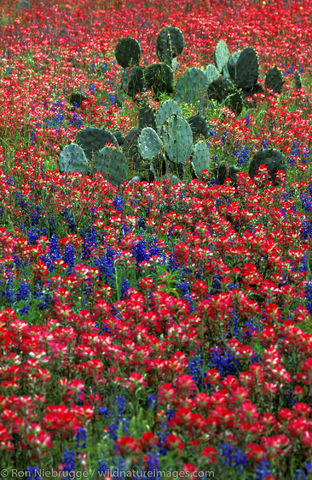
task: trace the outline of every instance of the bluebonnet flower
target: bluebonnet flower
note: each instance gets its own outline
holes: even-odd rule
[[[61,259],[59,243],[58,242],[58,238],[56,235],[52,235],[49,244],[49,257],[52,262],[56,261]]]
[[[147,458],[147,471],[152,473],[153,474],[154,474],[154,478],[158,478],[159,476],[157,473],[160,469],[159,459],[157,458],[161,455],[160,454],[159,452],[149,452],[146,454]],[[149,473],[148,477],[153,479],[153,475],[152,477]]]
[[[25,278],[20,285],[17,295],[17,301],[26,301],[28,298],[30,294],[29,286]]]
[[[20,308],[19,314],[23,316],[24,314],[28,315],[30,310],[30,306],[26,305],[28,306],[26,306],[21,309]]]
[[[114,250],[110,248],[107,248],[106,254],[105,256],[97,257],[94,258],[94,263],[96,267],[100,270],[100,280],[108,283],[112,286],[114,285],[115,275],[114,254]]]
[[[312,315],[312,283],[306,283],[305,292],[305,294],[307,301],[306,307],[310,314]]]
[[[52,217],[53,218],[49,218],[48,222],[49,224],[49,235],[52,236],[55,231],[56,225],[55,220],[56,219]]]
[[[63,261],[68,264],[68,273],[72,272],[73,269],[75,265],[75,251],[73,246],[71,245],[67,245],[66,244],[65,249],[63,256]]]
[[[83,121],[82,117],[77,114],[77,112],[74,112],[72,118],[69,123],[74,127],[78,128],[78,129],[82,127],[83,123]],[[75,102],[74,105],[75,108],[79,107],[78,103]]]
[[[225,445],[221,445],[220,450],[221,450],[222,458],[226,465],[236,467],[234,468],[240,472],[242,472],[244,467],[248,466],[247,465],[247,458],[246,456],[241,449],[238,448],[235,452],[234,449],[230,444],[223,444]]]
[[[213,295],[219,293],[221,290],[222,284],[220,280],[221,280],[221,276],[219,275],[214,275],[211,287],[211,295]]]
[[[127,297],[127,293],[130,287],[130,283],[128,282],[127,278],[124,277],[122,280],[121,289],[121,300],[125,299]]]
[[[103,460],[98,460],[98,467],[97,471],[98,475],[105,474],[106,474],[110,473],[110,469],[109,464],[102,461]]]
[[[264,140],[263,143],[263,148],[267,148],[268,146],[269,145],[267,140]]]
[[[268,460],[264,458],[257,466],[256,471],[256,480],[264,480],[271,475],[272,472],[271,471],[269,468],[269,464]]]
[[[101,66],[101,73],[104,74],[106,73],[107,69],[107,62],[103,62],[105,63]]]
[[[138,228],[141,229],[145,229],[145,219],[143,218],[139,218],[138,222],[137,223]]]
[[[307,463],[303,466],[303,470],[301,470],[297,469],[294,476],[295,480],[296,480],[306,479],[311,478],[307,476],[307,474],[312,472],[312,463]]]
[[[89,227],[88,229],[83,231],[81,235],[82,235],[83,239],[82,252],[82,258],[85,259],[89,259],[91,254],[92,250],[97,247],[97,232],[95,228],[93,227]]]
[[[26,478],[30,479],[43,480],[40,474],[38,466],[34,466],[34,467],[29,466],[26,470]]]
[[[302,195],[301,193],[300,198],[302,206],[302,207],[305,211],[310,212],[312,211],[312,203],[303,193]]]
[[[132,253],[134,258],[136,259],[137,265],[142,262],[145,261],[147,261],[149,258],[148,252],[146,250],[146,244],[144,240],[140,240],[132,249]]]
[[[76,444],[75,448],[77,449],[80,448],[85,449],[86,447],[87,432],[85,428],[78,427],[77,430],[75,437]]]
[[[74,458],[75,460],[75,454],[73,450],[71,451],[69,451],[66,447],[62,463],[62,472],[74,473],[75,471],[75,463]]]
[[[239,363],[236,357],[233,353],[226,349],[222,352],[221,348],[217,347],[213,347],[212,351],[210,355],[210,360],[209,367],[218,369],[221,376],[224,378],[229,375],[238,376],[240,368]]]
[[[152,411],[156,411],[157,407],[157,395],[155,392],[155,394],[147,396],[148,405],[154,410]]]
[[[204,388],[209,388],[209,386],[204,384],[204,380],[206,376],[206,371],[205,373],[203,358],[201,352],[197,352],[195,355],[190,358],[188,365],[186,369],[187,374],[191,375],[196,384],[199,389]]]
[[[91,93],[95,93],[96,92],[96,88],[92,82],[91,82],[89,86],[89,90]]]
[[[116,396],[115,399],[117,408],[118,416],[118,417],[122,416],[126,409],[126,398],[122,396]]]
[[[245,117],[245,125],[248,126],[250,122],[250,116],[248,113]]]
[[[248,165],[249,163],[249,149],[246,147],[239,152],[237,162],[238,165]]]
[[[70,232],[76,234],[77,232],[77,226],[75,220],[72,215],[67,208],[63,211],[62,215],[64,216],[65,220],[68,225]]]
[[[13,305],[14,304],[16,300],[16,296],[14,288],[14,277],[15,279],[13,272],[8,272],[7,275],[7,283],[5,291],[3,293],[4,296],[11,305]]]
[[[122,213],[124,205],[124,201],[122,197],[118,195],[116,195],[116,196],[113,203],[115,208]]]

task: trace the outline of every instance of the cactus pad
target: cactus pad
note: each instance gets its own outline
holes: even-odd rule
[[[139,112],[138,125],[140,130],[146,127],[150,127],[154,129],[155,131],[156,127],[155,116],[154,111],[148,104],[144,104],[139,107]]]
[[[169,94],[173,92],[173,82],[174,78],[172,69],[167,64],[163,63],[157,63],[149,65],[145,68],[145,80],[147,89],[151,89],[156,97],[161,93],[165,93]]]
[[[192,67],[181,74],[177,82],[176,87],[176,98],[178,102],[185,102],[193,104],[199,102],[201,106],[205,106],[207,102],[207,95],[208,79],[206,74],[201,69],[196,67]]]
[[[80,146],[74,143],[71,143],[64,148],[60,154],[59,161],[59,168],[60,172],[68,174],[68,173],[73,172],[87,173],[89,169],[89,164],[84,151]]]
[[[188,122],[180,116],[172,115],[166,122],[163,126],[161,130],[162,138],[164,142],[165,147],[165,151],[167,155],[172,162],[185,164],[191,155],[193,148],[193,137],[191,128]]]
[[[87,128],[80,130],[76,136],[75,141],[85,151],[86,157],[90,160],[95,152],[99,150],[104,147],[108,143],[112,143],[116,146],[119,146],[116,137],[112,133],[107,130],[93,127],[87,127]]]
[[[160,61],[167,63],[171,65],[172,59],[175,58],[182,53],[185,45],[184,37],[180,29],[176,27],[172,26],[168,26],[161,30],[157,38],[156,43],[156,53]]]
[[[178,103],[171,99],[168,99],[160,106],[156,114],[156,123],[157,129],[160,129],[166,120],[173,114],[178,115],[182,117],[183,115],[182,111]]]
[[[266,165],[267,169],[273,183],[275,183],[277,170],[281,170],[286,171],[287,167],[285,156],[279,150],[272,148],[269,148],[256,152],[250,164],[249,169],[249,174],[251,178],[255,177],[259,169],[260,165]]]
[[[234,94],[237,90],[235,88],[234,84],[229,79],[225,79],[222,77],[220,77],[211,84],[209,86],[207,90],[208,98],[212,100],[214,100],[220,103],[224,102],[226,98],[230,95]]]
[[[149,161],[144,160],[140,154],[138,148],[138,139],[140,134],[140,130],[134,127],[128,134],[125,139],[123,146],[123,150],[124,154],[128,161],[131,170],[136,170],[140,175],[142,177],[146,176],[149,169]]]
[[[209,136],[208,125],[206,120],[203,116],[199,115],[190,116],[187,120],[190,125],[192,130],[193,138],[194,142],[198,140],[201,136],[207,139]]]
[[[122,88],[128,95],[133,97],[138,93],[142,92],[145,87],[144,74],[143,68],[139,66],[132,66],[125,69],[122,75],[121,80],[121,84]]]
[[[134,65],[138,65],[141,57],[141,49],[140,45],[136,39],[130,37],[126,37],[119,40],[115,50],[115,56],[118,64],[124,68]]]
[[[200,141],[195,144],[194,149],[192,156],[192,166],[194,170],[196,176],[199,178],[203,170],[209,170],[210,166],[210,154],[209,149],[205,142],[204,141]]]
[[[74,92],[70,95],[69,102],[75,107],[80,107],[82,103],[87,97],[85,94],[78,92]]]
[[[163,144],[161,140],[158,135],[153,128],[147,127],[142,129],[142,131],[138,139],[138,150],[141,155],[144,159],[152,159],[156,157],[162,150]]]
[[[284,78],[282,71],[276,66],[274,66],[269,69],[265,77],[265,85],[266,89],[271,89],[275,93],[276,93],[280,94],[282,90],[283,85],[285,81]]]
[[[206,76],[208,81],[208,86],[220,77],[220,73],[218,69],[212,64],[208,64],[206,68],[202,71],[204,72]]]
[[[114,185],[118,186],[122,183],[126,181],[128,176],[128,167],[126,159],[122,151],[115,147],[106,146],[102,149],[95,155],[93,167],[95,172],[101,172],[107,180]]]
[[[294,74],[295,88],[297,90],[301,89],[302,87],[302,79],[299,71],[297,69]]]
[[[235,81],[235,77],[236,65],[239,57],[242,51],[243,50],[237,50],[230,56],[227,64],[227,68],[231,79],[233,80],[231,81]]]
[[[216,66],[220,73],[221,72],[222,72],[224,68],[227,64],[229,57],[229,52],[225,41],[224,40],[220,40],[216,46],[214,54],[214,58]]]
[[[114,131],[113,134],[115,137],[120,147],[121,146],[123,145],[125,140],[125,136],[123,132],[120,130],[116,130],[118,131]]]
[[[225,107],[226,107],[231,110],[234,114],[238,116],[242,112],[243,106],[243,100],[241,95],[239,91],[235,91],[237,92],[231,94],[227,97],[226,98],[224,102]]]
[[[227,179],[230,179],[233,183],[234,186],[237,186],[237,183],[236,176],[240,171],[238,167],[234,166],[230,166],[230,167],[224,162],[222,162],[218,167],[216,172],[216,176],[217,180],[220,185],[223,185]]]
[[[237,87],[245,90],[253,87],[257,83],[259,72],[259,57],[257,51],[252,47],[248,47],[242,50],[237,60],[235,67],[235,83]]]

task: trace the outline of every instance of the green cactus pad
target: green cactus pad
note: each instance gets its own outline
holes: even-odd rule
[[[226,98],[224,102],[225,107],[226,107],[231,110],[234,114],[238,116],[242,112],[243,106],[243,100],[241,95],[239,91],[235,91],[237,92],[233,93],[227,97]]]
[[[182,53],[185,45],[183,34],[179,28],[172,26],[168,26],[161,30],[157,38],[156,43],[156,53],[160,61],[167,63],[171,65],[172,59],[175,58]]]
[[[156,114],[156,123],[157,129],[160,129],[167,119],[173,114],[178,115],[182,117],[183,115],[182,111],[178,103],[171,99],[168,99],[160,106]]]
[[[243,50],[238,50],[234,52],[233,53],[229,58],[227,65],[227,67],[230,77],[233,80],[231,81],[235,81],[235,77],[236,65],[239,57],[242,51]]]
[[[163,126],[161,130],[161,134],[164,144],[166,153],[168,157],[172,162],[185,164],[188,159],[191,155],[193,148],[193,139],[192,130],[188,122],[180,116],[172,115],[166,122]]]
[[[250,164],[249,169],[249,174],[251,178],[255,177],[259,169],[260,165],[266,165],[267,169],[273,183],[275,183],[277,170],[281,170],[286,171],[287,167],[286,159],[282,152],[276,149],[272,148],[268,148],[263,150],[256,152]]]
[[[93,167],[94,172],[98,172],[102,173],[107,180],[114,185],[118,186],[122,183],[126,181],[128,177],[128,167],[126,159],[121,150],[115,147],[108,146],[102,149],[95,155]]]
[[[134,65],[138,65],[141,57],[141,49],[140,45],[136,39],[130,37],[126,37],[119,40],[115,50],[115,56],[118,64],[124,68]]]
[[[121,86],[125,93],[132,97],[138,93],[142,92],[145,87],[144,72],[143,68],[139,66],[135,66],[126,68],[124,71],[121,78]]]
[[[259,72],[259,57],[257,51],[252,47],[248,47],[242,50],[237,60],[235,67],[235,83],[238,88],[246,89],[250,89],[257,83]]]
[[[206,68],[203,71],[205,74],[207,78],[208,82],[207,86],[208,86],[220,77],[220,73],[218,69],[212,64],[208,64]]]
[[[147,127],[142,129],[142,131],[138,139],[138,150],[141,155],[144,159],[152,159],[156,157],[162,150],[163,144],[161,140],[158,135],[153,128]]]
[[[233,183],[234,186],[237,186],[237,182],[236,177],[240,170],[238,167],[234,166],[228,166],[226,162],[222,162],[218,167],[216,171],[216,176],[217,180],[220,185],[223,185],[227,179],[230,179]]]
[[[139,152],[138,147],[138,139],[140,134],[140,130],[134,127],[128,134],[125,139],[123,146],[123,152],[128,161],[131,170],[136,170],[140,175],[142,177],[146,176],[148,172],[150,162],[143,159]]]
[[[162,63],[157,63],[149,65],[145,68],[145,76],[146,88],[152,90],[156,97],[163,92],[168,94],[173,93],[173,81],[174,79],[173,72],[169,65]]]
[[[61,151],[59,159],[59,168],[60,172],[68,174],[68,173],[73,172],[87,173],[89,169],[89,164],[84,151],[80,146],[74,143],[68,145]]]
[[[85,151],[86,157],[90,160],[95,152],[96,152],[102,148],[108,143],[113,143],[116,147],[118,144],[116,137],[112,133],[107,130],[93,127],[87,127],[84,129],[80,130],[76,136],[75,141]]]
[[[220,73],[221,72],[222,72],[224,67],[226,66],[229,58],[229,53],[226,42],[224,40],[220,40],[216,46],[214,54],[214,58],[216,66]]]
[[[138,125],[140,130],[146,127],[150,127],[154,129],[155,131],[156,127],[156,124],[154,111],[148,104],[144,104],[139,107],[139,112]]]
[[[225,79],[222,77],[220,77],[212,83],[209,86],[207,90],[208,98],[212,100],[214,100],[220,103],[224,102],[229,95],[235,94],[237,90],[235,88],[234,84],[229,79]]]
[[[284,78],[282,71],[276,66],[274,66],[269,69],[265,77],[265,85],[266,89],[274,90],[272,92],[280,94],[282,90],[283,85],[285,81]]]
[[[297,90],[301,89],[302,87],[302,79],[299,71],[297,69],[294,74],[295,88]]]
[[[203,170],[209,170],[210,166],[210,154],[209,149],[207,145],[204,141],[201,140],[195,144],[194,149],[192,156],[192,161],[191,163],[194,170],[196,176],[199,178]]]
[[[208,124],[206,120],[203,116],[199,115],[190,116],[187,120],[191,127],[193,136],[193,141],[196,142],[200,137],[209,138]]]
[[[125,140],[125,136],[123,132],[124,131],[118,130],[116,131],[114,131],[113,134],[115,137],[120,147],[121,146],[123,145]]]
[[[175,88],[176,92],[176,98],[178,102],[185,102],[193,104],[199,102],[201,106],[206,106],[207,102],[207,88],[209,84],[207,76],[201,69],[196,67],[192,67],[181,74],[178,80]]]

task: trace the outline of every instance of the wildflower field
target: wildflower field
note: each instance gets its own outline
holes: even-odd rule
[[[311,265],[312,227],[312,90],[311,85],[312,1],[178,0],[67,0],[0,1],[0,478],[200,478],[272,480],[312,478],[312,292]],[[225,102],[212,100],[201,106],[195,102],[179,101],[183,119],[200,114],[209,128],[204,142],[209,151],[210,167],[193,176],[189,158],[182,178],[173,183],[172,178],[129,180],[140,173],[130,160],[128,180],[115,185],[101,173],[61,172],[60,153],[76,139],[78,132],[89,127],[127,134],[140,126],[138,95],[154,113],[169,99],[175,99],[175,86],[184,73],[195,66],[197,73],[215,62],[214,50],[221,39],[225,41],[230,53],[253,46],[259,56],[259,92],[243,104],[239,115]],[[156,54],[156,40],[161,29],[174,25],[183,33],[185,44],[173,72],[173,91],[156,95],[151,87],[131,96],[121,81],[125,69],[116,61],[115,50],[120,38],[131,37],[139,42],[142,52],[139,63],[142,68],[159,61]],[[261,165],[254,176],[249,175],[249,166],[256,152],[269,148],[280,151],[287,163],[272,179],[268,167]],[[266,71],[273,67],[282,73],[283,84],[280,94],[265,86]],[[236,170],[236,177],[219,180],[220,165]]]

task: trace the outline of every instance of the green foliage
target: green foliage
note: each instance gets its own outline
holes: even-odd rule
[[[142,129],[142,131],[138,139],[138,148],[139,152],[144,159],[152,159],[158,155],[162,151],[163,144],[161,140],[158,135],[153,128],[147,127]]]
[[[215,48],[214,57],[215,62],[216,66],[220,73],[221,72],[222,72],[224,68],[227,64],[229,57],[229,53],[226,42],[224,40],[220,40],[216,46]]]
[[[176,115],[172,115],[164,124],[161,130],[161,134],[163,141],[165,145],[165,150],[167,155],[172,162],[185,164],[192,152],[193,146],[193,139],[192,130],[189,124],[186,120],[181,117]]]
[[[181,109],[177,102],[171,99],[168,99],[161,105],[157,111],[156,116],[156,123],[157,129],[160,129],[165,122],[170,116],[174,114],[176,115],[183,116],[182,110]]]
[[[144,71],[143,67],[137,66],[132,66],[125,69],[122,75],[121,80],[121,86],[125,93],[132,97],[139,93],[141,93],[145,87]]]
[[[206,138],[207,139],[209,137],[208,124],[206,120],[203,116],[199,115],[194,115],[188,118],[187,119],[187,120],[191,127],[194,141],[195,142],[202,137]]]
[[[199,107],[203,107],[207,106],[207,88],[209,84],[208,78],[204,71],[196,67],[192,67],[181,74],[179,78],[175,87],[176,95],[176,100],[179,102],[185,102],[193,104],[199,103]]]
[[[235,64],[235,75],[234,80],[237,87],[246,90],[250,89],[257,83],[259,72],[259,57],[257,51],[252,47],[247,47],[240,53]]]

